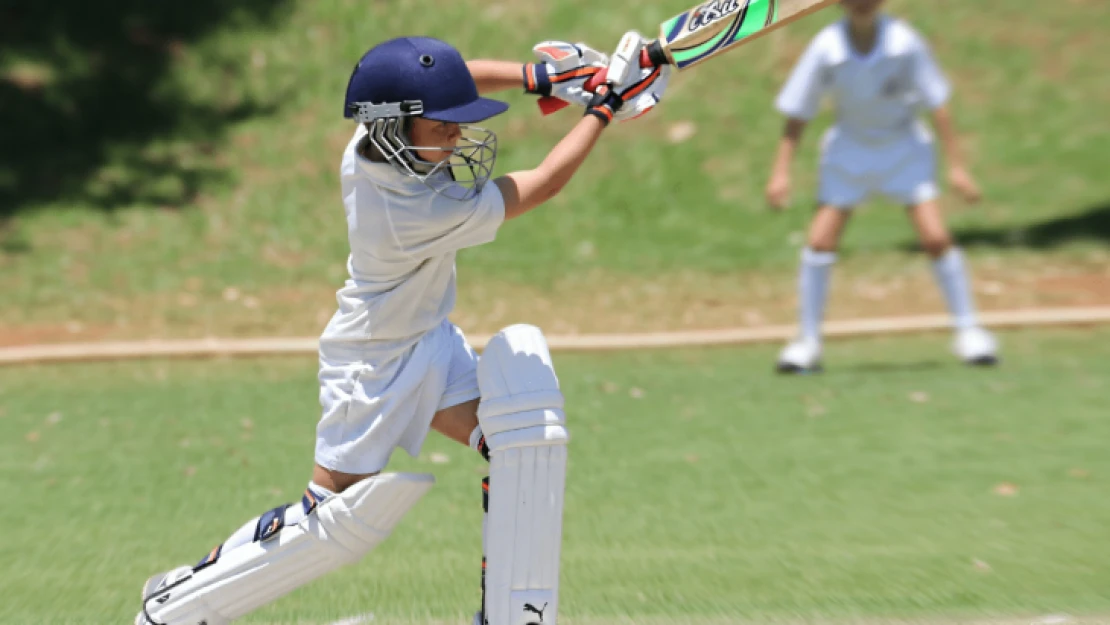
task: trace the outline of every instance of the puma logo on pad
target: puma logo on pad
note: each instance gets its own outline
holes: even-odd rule
[[[547,607],[548,603],[545,602],[543,608],[538,609],[533,605],[529,603],[524,603],[523,609],[527,612],[531,612],[537,614],[539,617],[539,622],[542,623],[543,621],[543,614]]]

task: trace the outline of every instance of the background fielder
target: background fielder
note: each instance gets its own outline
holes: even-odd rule
[[[933,135],[917,115],[921,109],[929,110],[945,150],[949,182],[967,201],[977,201],[981,194],[965,166],[947,106],[951,88],[937,65],[924,39],[906,23],[880,13],[883,0],[840,0],[846,18],[822,30],[805,51],[777,99],[776,106],[788,119],[766,191],[772,206],[785,208],[790,188],[789,168],[806,124],[816,116],[823,94],[834,98],[837,122],[823,137],[820,162],[819,207],[810,227],[806,248],[802,251],[798,285],[800,336],[780,354],[778,369],[783,372],[801,372],[821,367],[821,327],[831,270],[840,238],[853,208],[876,194],[906,205],[923,247],[933,260],[935,277],[945,297],[956,327],[955,352],[968,363],[984,365],[996,363],[996,340],[979,326],[963,258],[945,225],[937,199],[936,160]]]

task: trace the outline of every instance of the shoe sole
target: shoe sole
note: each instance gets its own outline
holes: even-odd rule
[[[823,366],[819,363],[807,368],[792,363],[780,362],[776,364],[776,373],[786,375],[805,375],[823,373]]]

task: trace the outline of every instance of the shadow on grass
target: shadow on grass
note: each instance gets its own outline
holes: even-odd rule
[[[174,208],[191,201],[206,183],[226,178],[211,159],[231,122],[267,112],[268,106],[244,96],[236,81],[249,70],[249,63],[235,57],[219,62],[210,79],[224,87],[216,98],[200,99],[174,75],[176,65],[186,62],[190,44],[217,30],[270,24],[284,15],[288,0],[195,0],[188,2],[137,0],[58,0],[38,3],[0,0],[0,120],[0,223],[49,201],[62,200],[105,211],[136,202]]]
[[[1110,201],[1084,209],[1078,213],[1064,217],[1054,218],[1023,227],[979,228],[960,229],[954,232],[955,239],[963,247],[1024,248],[1038,250],[1050,249],[1078,241],[1087,241],[1110,245]],[[919,245],[915,242],[902,246],[905,251],[919,251]]]

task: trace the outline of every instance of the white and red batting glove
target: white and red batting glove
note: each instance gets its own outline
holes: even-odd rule
[[[582,89],[585,82],[609,65],[608,56],[593,49],[583,43],[573,43],[557,41],[545,41],[534,46],[533,50],[539,62],[524,64],[523,69],[523,82],[526,93],[542,96],[539,102],[542,111],[547,114],[563,108],[568,104],[587,106],[594,95]]]
[[[670,65],[633,68],[624,82],[615,86],[601,85],[587,106],[586,114],[595,116],[602,120],[606,125],[613,120],[626,121],[637,118],[649,112],[660,102],[666,89],[672,70]]]

